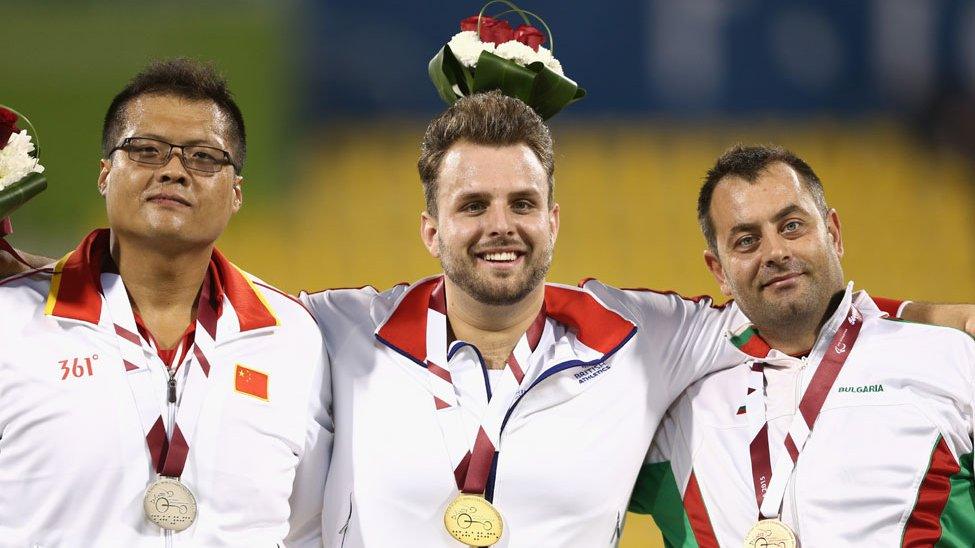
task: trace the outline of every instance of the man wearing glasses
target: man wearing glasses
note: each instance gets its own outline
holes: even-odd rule
[[[328,365],[317,325],[299,303],[234,266],[213,245],[241,205],[245,138],[242,116],[223,80],[211,68],[181,59],[151,65],[115,97],[105,119],[98,189],[105,199],[109,228],[94,231],[53,267],[31,271],[0,283],[0,481],[0,538],[5,545],[230,546],[320,545],[322,496],[332,437]]]

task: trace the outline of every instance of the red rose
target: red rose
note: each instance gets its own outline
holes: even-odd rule
[[[461,31],[477,31],[479,16],[475,15],[466,18],[461,21],[460,26]],[[481,26],[484,27],[494,23],[496,21],[493,17],[487,16],[480,16],[481,22]]]
[[[514,29],[514,39],[530,47],[537,52],[539,47],[546,42],[546,36],[538,29],[530,25],[523,24]]]
[[[10,111],[1,107],[0,108],[0,148],[3,148],[7,143],[11,135],[19,131],[15,124],[17,119],[17,115]]]
[[[485,17],[481,22],[480,35],[479,37],[482,42],[489,43],[500,44],[512,40],[514,36],[514,32],[507,21],[494,19],[488,21]]]

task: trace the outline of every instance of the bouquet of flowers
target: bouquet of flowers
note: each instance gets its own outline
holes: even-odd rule
[[[43,174],[44,169],[38,160],[39,148],[35,147],[31,134],[37,135],[29,120],[12,109],[0,105],[0,238],[12,232],[8,216],[12,212],[45,189],[48,184]],[[30,133],[25,129],[18,129],[17,123],[20,119],[31,129]]]
[[[492,0],[483,6],[477,15],[465,18],[460,24],[461,32],[453,36],[429,63],[429,74],[442,99],[449,104],[464,96],[483,91],[498,89],[507,95],[520,99],[530,106],[544,119],[552,117],[567,105],[582,98],[586,92],[575,82],[565,76],[561,63],[554,57],[554,39],[550,30],[542,19],[506,0]],[[488,7],[499,3],[507,5],[510,9],[492,16],[483,15]],[[513,29],[501,16],[516,14],[525,22]],[[538,21],[545,30],[544,34],[530,23],[529,16]],[[547,41],[549,48],[543,46]]]

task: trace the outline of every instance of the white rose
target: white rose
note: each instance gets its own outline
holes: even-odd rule
[[[550,50],[543,46],[539,46],[538,52],[535,52],[536,56],[536,60],[541,62],[547,65],[554,58]]]
[[[541,62],[548,68],[561,76],[564,76],[564,72],[560,62],[553,56],[550,50],[541,46],[537,52],[530,47],[518,41],[513,40],[497,45],[494,53],[501,57],[515,62],[523,66],[536,62]]]
[[[35,149],[30,137],[25,129],[18,133],[12,134],[6,146],[0,149],[0,191],[19,181],[32,172],[40,173],[45,170],[31,154]]]
[[[462,31],[452,37],[448,44],[454,55],[463,66],[474,68],[482,51],[495,52],[495,44],[481,42],[475,31]]]
[[[545,63],[546,67],[548,68],[557,74],[561,76],[565,76],[561,63],[553,57]]]
[[[522,43],[515,40],[510,40],[497,46],[494,52],[498,56],[515,62],[524,66],[536,61],[536,52],[530,47]]]

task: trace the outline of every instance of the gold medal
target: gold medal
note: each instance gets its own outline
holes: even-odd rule
[[[483,547],[491,546],[500,540],[503,532],[503,520],[498,510],[489,502],[480,496],[462,493],[448,505],[444,515],[444,524],[449,534],[457,540],[470,546]]]
[[[164,529],[178,532],[184,530],[194,523],[197,513],[197,506],[195,498],[190,490],[176,479],[168,477],[162,477],[148,487],[144,499],[144,509],[147,519]]]
[[[798,541],[796,535],[790,528],[778,519],[764,519],[755,524],[746,535],[744,543],[744,548],[798,548]]]

